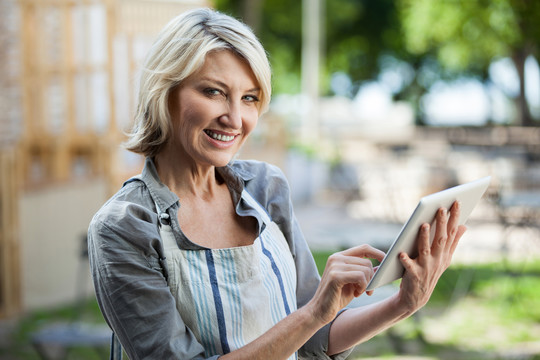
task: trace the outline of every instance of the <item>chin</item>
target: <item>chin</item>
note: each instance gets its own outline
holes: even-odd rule
[[[228,165],[229,164],[234,161],[235,157],[232,157],[227,160],[225,161],[218,161],[215,166],[216,167],[224,167]]]
[[[214,157],[213,159],[209,159],[208,164],[209,164],[215,167],[222,167],[226,166],[236,158],[236,154],[232,156],[226,156]]]

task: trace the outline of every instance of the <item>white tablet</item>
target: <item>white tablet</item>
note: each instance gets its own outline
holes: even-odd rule
[[[367,290],[373,290],[376,288],[403,277],[404,269],[398,257],[400,253],[405,252],[412,258],[416,257],[418,253],[416,241],[420,226],[425,223],[433,223],[437,210],[441,208],[445,208],[449,209],[455,201],[459,201],[461,206],[459,225],[464,224],[474,208],[488,188],[491,178],[492,177],[488,176],[468,183],[457,186],[423,197],[419,202],[416,208],[409,219],[405,224],[384,258],[367,287]],[[430,237],[430,243],[433,241],[434,231],[432,231]]]

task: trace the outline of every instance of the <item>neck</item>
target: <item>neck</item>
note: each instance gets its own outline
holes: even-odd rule
[[[181,198],[187,196],[193,196],[201,198],[207,198],[212,197],[220,184],[216,176],[216,168],[211,165],[206,165],[197,164],[191,160],[187,160],[177,154],[174,156],[169,152],[165,151],[155,156],[155,163],[160,180]]]

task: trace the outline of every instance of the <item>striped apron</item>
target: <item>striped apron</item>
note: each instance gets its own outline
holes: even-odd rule
[[[204,347],[206,357],[228,353],[245,345],[254,340],[296,309],[296,271],[294,261],[288,245],[281,231],[265,210],[245,189],[241,197],[262,216],[265,228],[252,245],[221,249],[183,250],[178,247],[170,225],[162,224],[160,228],[169,274],[168,284],[172,293],[176,300],[176,307],[186,325]],[[297,354],[293,354],[289,359],[298,359]]]

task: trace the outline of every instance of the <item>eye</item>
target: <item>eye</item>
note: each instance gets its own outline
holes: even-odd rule
[[[259,102],[259,98],[257,96],[253,95],[244,95],[242,99],[247,102],[251,102],[254,103]]]
[[[216,96],[222,94],[222,93],[219,89],[213,88],[205,88],[203,91],[205,95],[210,96]]]

